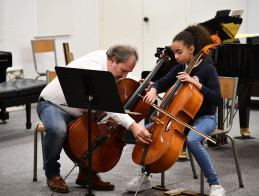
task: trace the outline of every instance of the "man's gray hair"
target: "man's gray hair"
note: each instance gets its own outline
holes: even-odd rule
[[[136,63],[138,59],[138,54],[135,48],[132,47],[127,45],[116,45],[111,47],[110,47],[106,53],[109,60],[111,60],[113,56],[114,57],[115,57],[117,61],[117,63],[123,63],[127,61],[132,55],[134,55],[136,59]]]

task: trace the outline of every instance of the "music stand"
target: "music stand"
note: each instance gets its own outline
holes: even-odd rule
[[[94,195],[92,192],[92,163],[91,140],[91,116],[92,110],[104,111],[111,112],[121,113],[125,113],[118,91],[114,78],[111,72],[82,69],[73,68],[65,67],[55,67],[56,72],[62,89],[67,103],[67,106],[77,108],[88,109],[88,194],[86,195],[90,196]]]

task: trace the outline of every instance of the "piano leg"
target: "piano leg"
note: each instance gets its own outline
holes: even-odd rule
[[[249,138],[250,136],[249,125],[250,109],[251,101],[250,97],[251,83],[249,82],[242,82],[242,84],[240,85],[238,97],[239,113],[240,131],[242,137],[245,138]]]
[[[2,106],[1,105],[0,112],[0,119],[2,120],[3,124],[5,124],[7,119],[9,119],[9,112],[6,111],[6,107]]]
[[[0,65],[0,84],[1,83],[6,81],[6,73],[7,67],[3,67],[2,69]]]

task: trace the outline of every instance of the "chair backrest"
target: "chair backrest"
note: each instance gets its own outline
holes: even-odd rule
[[[231,78],[223,77],[219,77],[219,80],[221,88],[221,92],[222,98],[225,98],[232,99],[236,90],[237,86],[235,86],[236,80],[238,78]]]
[[[235,112],[235,106],[237,95],[238,78],[236,77],[219,77],[219,80],[221,88],[222,101],[222,105],[218,107],[218,114],[219,118],[218,123],[218,130],[215,132],[218,132],[219,135],[221,133],[217,131],[222,131],[220,132],[225,133],[229,132],[232,126]],[[214,134],[215,133],[211,134],[214,135]]]
[[[47,83],[50,83],[57,75],[55,71],[51,71],[47,70],[46,72],[47,78]]]
[[[34,62],[35,70],[38,75],[36,78],[36,79],[41,76],[45,76],[46,74],[46,70],[49,69],[53,68],[53,70],[56,65],[57,67],[57,60],[55,44],[55,40],[54,39],[51,39],[47,40],[31,40],[32,49],[33,57]]]
[[[67,65],[72,61],[74,60],[73,54],[74,53],[70,52],[68,43],[63,43],[64,54],[65,58],[66,65]]]

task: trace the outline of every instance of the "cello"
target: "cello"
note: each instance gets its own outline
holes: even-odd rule
[[[143,143],[137,142],[133,149],[132,156],[133,161],[137,164],[145,166],[146,170],[151,173],[160,173],[165,171],[171,167],[177,160],[180,154],[187,135],[184,131],[186,126],[200,134],[204,137],[215,143],[215,140],[197,130],[189,125],[188,122],[193,119],[202,104],[203,96],[196,87],[189,83],[183,83],[178,79],[175,83],[166,93],[162,100],[160,107],[153,105],[152,106],[159,111],[157,117],[151,116],[154,122],[148,130],[152,135],[152,143],[148,145]],[[209,39],[214,43],[204,47],[203,49],[196,54],[184,72],[190,74],[193,68],[199,61],[201,57],[205,57],[212,49],[216,49],[221,42],[219,36],[214,35]]]
[[[91,140],[92,148],[92,170],[98,172],[106,172],[113,168],[119,160],[124,146],[123,137],[126,129],[118,124],[110,118],[103,123],[101,120],[105,117],[105,112],[99,112],[91,114],[92,136]],[[150,109],[150,105],[142,101],[138,95],[145,95],[145,90],[153,77],[159,69],[168,58],[166,55],[162,55],[158,61],[157,64],[141,84],[131,79],[124,79],[120,80],[116,83],[120,97],[126,111],[136,122],[140,122],[148,113]],[[67,138],[64,143],[63,148],[70,159],[82,168],[87,168],[88,164],[88,112],[81,117],[71,122],[68,126]]]

